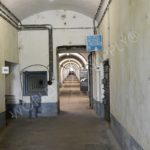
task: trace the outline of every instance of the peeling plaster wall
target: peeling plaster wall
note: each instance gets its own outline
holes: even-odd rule
[[[4,65],[5,65],[5,61],[8,61],[14,63],[18,63],[19,59],[18,54],[18,31],[15,29],[3,19],[0,16],[0,87],[1,85],[0,92],[0,113],[5,111],[5,75],[2,74],[1,70]]]
[[[150,100],[149,102],[150,94],[150,60],[150,41],[149,43],[150,35],[150,15],[149,11],[150,7],[150,1],[148,0],[143,1],[137,0],[129,0],[123,1],[117,0],[113,0],[110,6],[109,14],[110,22],[110,56],[108,55],[110,59],[111,66],[110,75],[111,109],[111,113],[126,130],[139,144],[145,150],[150,150],[150,134],[149,130],[150,120]],[[108,16],[108,11],[100,27],[99,31],[103,33],[104,37],[104,50],[108,49],[109,38],[108,36],[109,30],[107,27],[109,26],[109,22],[107,22]]]
[[[49,61],[48,60],[48,56],[47,31],[22,31],[19,33],[19,37],[20,59],[20,70],[29,65],[36,64],[42,64],[47,66]],[[54,56],[53,54],[54,60],[54,79],[53,83],[48,89],[48,96],[46,96],[42,97],[42,102],[56,102],[56,104],[58,100],[57,85],[58,87],[57,76],[57,63],[56,50],[58,46],[67,45],[85,45],[86,43],[86,36],[93,33],[93,29],[54,29],[53,32],[53,42]],[[71,11],[57,10],[55,11],[48,11],[37,14],[29,17],[23,20],[22,19],[23,24],[50,24],[55,28],[66,28],[87,27],[92,27],[93,23],[92,19],[86,16],[76,12]],[[24,102],[29,102],[29,97],[24,97]],[[32,67],[34,68],[30,68],[30,70],[34,70],[38,69],[40,70],[43,68],[37,68]]]

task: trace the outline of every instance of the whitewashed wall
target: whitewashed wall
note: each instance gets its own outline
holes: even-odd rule
[[[135,140],[141,145],[144,150],[150,150],[150,134],[149,130],[150,120],[150,91],[150,83],[149,85],[150,77],[150,57],[150,41],[149,43],[150,35],[150,15],[149,11],[150,7],[150,0],[141,1],[135,0],[130,1],[130,0],[123,1],[117,0],[113,0],[110,6],[109,12],[110,16],[106,15],[102,24],[100,27],[100,31],[104,36],[104,46],[106,51],[108,50],[109,38],[110,33],[110,55],[109,56],[111,65],[110,74],[111,80],[110,78],[111,106],[111,113]],[[109,16],[109,21],[107,20]],[[108,28],[110,25],[110,30]]]
[[[19,59],[18,58],[18,33],[16,29],[15,29],[3,19],[0,16],[0,87],[0,112],[4,112],[5,110],[5,75],[2,74],[1,70],[4,65],[5,65],[5,61],[8,61],[14,63],[18,63]],[[15,79],[15,74],[14,77]],[[13,94],[15,94],[14,92]]]

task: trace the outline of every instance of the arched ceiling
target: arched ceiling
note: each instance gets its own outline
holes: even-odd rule
[[[71,63],[68,63],[64,64],[64,68],[62,69],[70,69],[70,67],[72,67],[76,69],[74,70],[79,70],[79,66],[75,63],[74,62],[70,64]]]
[[[67,63],[76,63],[80,69],[81,67],[82,69],[82,65],[78,60],[74,59],[66,59],[62,60],[59,64],[60,67],[65,67],[63,66]]]
[[[18,18],[22,20],[23,19],[37,13],[48,10],[72,10],[81,13],[85,15],[93,18],[97,10],[98,6],[100,2],[100,0],[1,0],[2,3],[6,5],[6,7],[12,11]]]
[[[67,56],[67,53],[61,53],[63,54],[59,54],[59,62],[63,61],[64,60],[74,59],[80,62],[80,65],[81,63],[83,67],[86,67],[87,63],[87,62],[83,56],[77,53],[69,53]]]
[[[59,59],[59,63],[60,62],[64,60],[68,60],[69,62],[69,59],[74,59],[78,61],[78,63],[79,61],[81,65],[82,63],[82,67],[85,67],[85,65],[83,61],[79,58],[75,56],[67,56],[69,57],[65,56],[63,56]]]

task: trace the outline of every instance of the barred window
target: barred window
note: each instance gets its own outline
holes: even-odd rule
[[[47,72],[45,71],[27,71],[23,73],[23,95],[25,96],[29,96],[33,94],[38,94],[40,93],[42,95],[47,95]]]

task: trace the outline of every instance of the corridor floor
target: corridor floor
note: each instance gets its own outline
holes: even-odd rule
[[[58,117],[49,118],[27,119],[20,119],[12,121],[7,127],[1,134],[0,141],[0,150],[120,150],[111,133],[108,125],[104,121],[99,119],[95,114],[89,107],[87,94],[80,92],[79,87],[79,83],[75,76],[71,75],[65,81],[63,85],[60,90],[60,98],[61,112]]]

